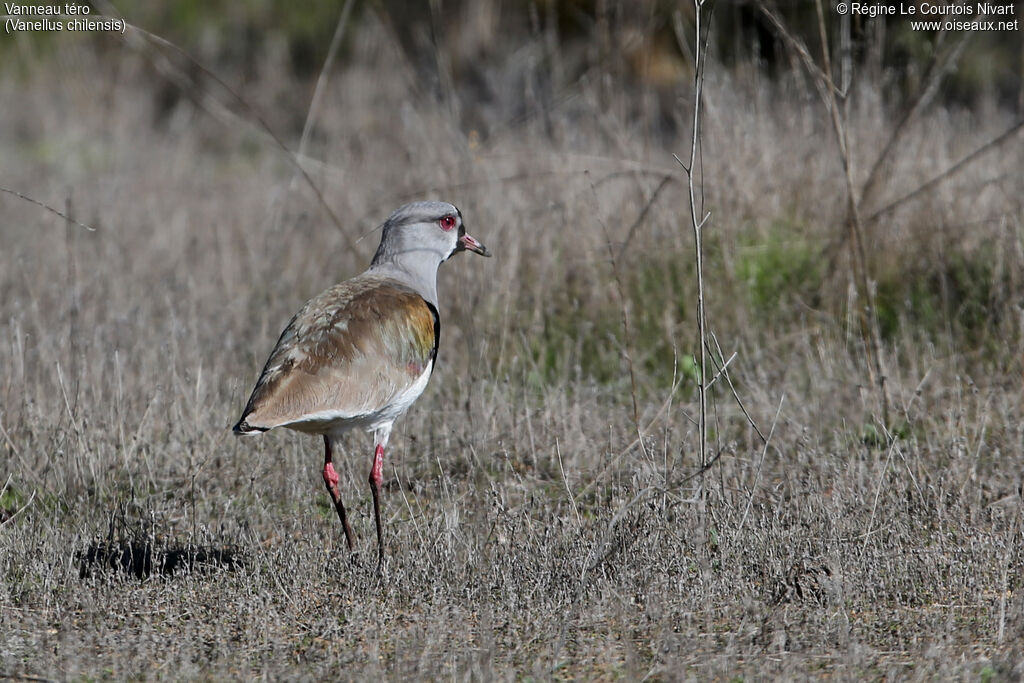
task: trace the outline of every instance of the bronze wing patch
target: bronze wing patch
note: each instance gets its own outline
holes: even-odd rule
[[[439,319],[436,309],[410,288],[388,278],[362,276],[333,287],[307,302],[286,327],[269,357],[235,431],[240,432],[264,431],[274,427],[299,423],[315,415],[333,414],[340,418],[354,418],[380,411],[398,394],[411,386],[435,357],[439,340]]]

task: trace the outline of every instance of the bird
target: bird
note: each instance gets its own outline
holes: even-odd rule
[[[354,428],[373,433],[374,453],[369,476],[377,535],[378,567],[384,564],[384,546],[380,504],[384,453],[395,421],[406,412],[425,389],[435,366],[440,338],[440,317],[436,278],[440,264],[459,252],[469,251],[489,258],[491,251],[466,232],[461,211],[450,202],[418,201],[399,207],[383,223],[381,241],[366,272],[331,287],[306,302],[285,327],[268,358],[233,432],[237,435],[255,435],[280,427],[323,437],[325,450],[322,476],[343,528],[349,551],[355,550],[352,530],[338,488],[339,478],[333,464],[343,434]]]

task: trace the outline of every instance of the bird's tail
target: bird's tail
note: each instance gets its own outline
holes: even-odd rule
[[[248,424],[243,417],[232,429],[233,433],[237,436],[255,435],[269,430],[265,427],[254,427]]]

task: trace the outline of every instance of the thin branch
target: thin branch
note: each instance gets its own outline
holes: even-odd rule
[[[728,372],[729,361],[720,366],[720,373],[724,376],[732,394],[734,399],[750,425],[758,435],[762,442],[768,441],[752,417],[747,410],[739,396]],[[717,348],[720,358],[725,356],[718,341],[716,335],[712,331],[711,336]],[[733,355],[729,360],[730,362],[736,355],[735,351]],[[711,362],[715,362],[713,353]]]
[[[665,175],[646,203],[643,209],[628,230],[625,239],[619,249],[618,258],[621,259],[625,250],[631,241],[636,231],[646,218],[648,214],[661,192],[675,179],[673,175]]]
[[[674,483],[672,488],[677,488],[690,481],[704,474],[712,468],[720,458],[723,452],[720,449],[715,455],[704,464],[696,471]]]
[[[1,528],[12,521],[31,505],[36,495],[36,490],[33,490],[31,495],[26,503],[0,523]]]
[[[559,443],[556,436],[555,443],[555,448],[561,475],[563,479],[563,483],[570,503],[575,516],[577,520],[578,526],[582,527],[582,519],[577,507],[571,488],[568,483],[564,468],[563,466]]]
[[[765,439],[755,476],[741,522],[735,535],[736,540],[740,537],[751,508],[754,495],[760,476],[764,460],[780,414],[785,398],[785,394],[781,398],[767,438]]]
[[[892,461],[892,456],[896,446],[897,439],[890,434],[886,425],[882,424],[882,430],[890,440],[889,448],[884,466],[879,476],[879,480],[877,485],[868,525],[866,531],[863,536],[864,540],[862,547],[862,554],[866,549],[867,544],[872,532],[872,528],[884,479]]]
[[[1006,131],[980,146],[957,162],[921,185],[914,190],[882,207],[864,219],[866,223],[874,222],[884,215],[894,210],[903,204],[928,191],[950,177],[988,151],[996,147],[1010,138],[1024,127],[1024,118],[1014,124]]]
[[[694,248],[697,283],[697,312],[699,353],[700,353],[698,388],[699,411],[698,424],[700,455],[699,461],[702,469],[707,465],[707,414],[706,339],[706,325],[705,296],[703,274],[703,251],[702,234],[703,220],[698,220],[694,175],[701,121],[700,115],[704,68],[704,62],[702,57],[706,57],[706,50],[701,49],[701,27],[702,1],[694,0],[695,15],[694,96],[691,143],[688,163],[684,163],[677,155],[673,156],[686,173],[690,204],[691,227],[694,235]]]
[[[33,198],[11,189],[0,186],[0,191],[14,196],[18,198],[38,206],[50,212],[55,214],[65,220],[89,231],[96,232],[95,228],[80,222],[63,212]]]
[[[320,71],[303,128],[297,155],[303,158],[316,116],[319,111],[324,91],[326,90],[327,74],[336,57],[354,0],[347,0],[342,10],[323,65]]]
[[[823,101],[827,101],[829,92],[834,92],[835,87],[830,76],[821,70],[815,62],[803,42],[793,36],[777,16],[762,2],[758,2],[758,7],[783,39],[797,53],[805,67],[811,75],[816,89]]]
[[[919,92],[891,133],[869,172],[866,180],[862,186],[860,197],[862,203],[870,197],[880,177],[880,172],[884,164],[898,145],[906,128],[933,99],[944,76],[959,59],[971,34],[965,32],[951,50],[941,53],[937,50],[927,67],[924,79],[926,84]],[[939,35],[939,41],[945,33]]]
[[[727,368],[738,355],[738,352],[733,352],[731,356],[720,365],[716,360],[713,354],[710,357],[713,364],[717,366],[717,371],[708,382],[708,389],[715,384],[720,377],[727,376]],[[713,337],[715,334],[711,333]]]
[[[830,86],[828,90],[829,101],[834,107],[837,90],[834,84],[830,50],[826,29],[823,9],[821,0],[815,0],[815,4],[819,37],[821,44],[823,67],[823,71]]]
[[[96,4],[100,6],[104,14],[124,21],[126,26],[154,43],[179,55],[218,85],[254,119],[302,176],[315,195],[318,202],[324,209],[331,221],[347,240],[349,248],[356,252],[356,242],[344,228],[340,220],[323,196],[322,192],[299,161],[297,156],[271,127],[263,117],[248,101],[221,78],[186,51],[170,41],[162,37],[126,21],[120,13],[107,0],[96,0]],[[129,44],[141,49],[142,43],[128,38]]]

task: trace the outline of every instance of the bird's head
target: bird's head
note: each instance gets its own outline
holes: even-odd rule
[[[462,251],[471,251],[483,256],[491,256],[489,250],[481,243],[466,232],[461,211],[451,203],[435,201],[423,201],[404,205],[391,214],[383,226],[382,239],[372,263],[376,265],[387,262],[404,263],[414,260],[432,263],[435,267],[456,253]]]

